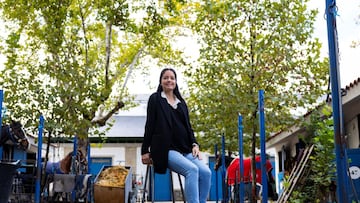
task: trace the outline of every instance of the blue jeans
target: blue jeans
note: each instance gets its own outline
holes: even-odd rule
[[[193,157],[192,153],[186,154],[182,154],[174,150],[170,150],[168,154],[168,168],[175,172],[179,173],[185,177],[185,198],[188,203],[206,203],[207,198],[210,190],[211,178],[211,170],[203,161],[198,159],[198,157]]]

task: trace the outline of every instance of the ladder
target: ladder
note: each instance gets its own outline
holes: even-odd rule
[[[300,180],[304,173],[305,169],[307,166],[309,158],[313,151],[314,147],[314,145],[310,145],[312,146],[306,147],[300,160],[293,168],[288,179],[289,185],[288,187],[285,187],[278,200],[277,203],[286,203],[289,198],[290,198],[291,194],[295,187],[298,181]]]

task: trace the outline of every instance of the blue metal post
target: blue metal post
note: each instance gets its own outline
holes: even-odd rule
[[[88,138],[87,153],[87,161],[88,159],[87,166],[87,173],[89,174],[91,171],[91,166],[92,162],[91,157],[91,153],[90,149],[91,151],[90,147],[91,149],[89,140]]]
[[[151,193],[150,191],[151,202],[154,203],[155,201],[155,172],[153,166],[151,166],[150,168],[151,180],[150,178]]]
[[[240,203],[243,203],[244,201],[244,194],[245,196],[244,187],[244,172],[243,153],[243,131],[242,116],[240,115],[238,115],[238,142],[239,160],[240,180],[239,191],[239,199]]]
[[[218,193],[218,173],[219,172],[215,171],[215,193],[216,203],[218,203],[219,196]],[[216,143],[214,147],[215,149],[215,163],[218,156],[218,147]]]
[[[265,144],[266,140],[265,135],[265,122],[264,103],[264,90],[259,90],[258,94],[259,100],[259,111],[260,117],[259,115],[260,135],[260,140],[261,160],[261,168],[262,196],[262,201],[263,203],[267,203],[268,201],[268,192],[267,181],[266,158],[266,148]]]
[[[71,169],[71,173],[73,174],[77,174],[76,168],[75,165],[75,161],[77,154],[77,136],[74,136],[73,145],[72,160]]]
[[[40,115],[38,130],[38,143],[37,162],[37,173],[35,185],[35,203],[40,203],[40,199],[41,189],[40,187],[41,177],[42,158],[42,138],[44,123],[44,119],[43,115]]]
[[[91,171],[92,160],[91,157],[91,150],[90,141],[88,138],[87,153],[87,158],[88,162],[87,163],[87,174],[92,174]],[[90,194],[88,194],[87,198],[91,201],[88,201],[92,203],[93,201],[93,196],[90,192]],[[95,179],[91,178],[91,185],[92,187],[94,182],[92,181]]]
[[[346,192],[346,183],[347,177],[346,170],[345,147],[345,143],[343,126],[342,107],[341,95],[340,78],[339,72],[338,47],[337,35],[336,20],[336,16],[337,8],[335,0],[326,0],[326,17],[327,23],[329,55],[330,63],[331,90],[332,102],[333,113],[334,127],[334,133],[335,147],[336,159],[337,181],[337,196],[338,202],[343,203],[348,203],[348,196]]]
[[[3,99],[4,93],[3,95],[3,90],[0,90],[0,125],[2,125],[2,109]],[[2,159],[3,149],[2,145],[0,148],[0,160]],[[1,130],[0,132],[0,138],[1,136]]]
[[[77,155],[77,136],[74,136],[73,146],[72,159],[71,170],[72,174],[78,175],[78,171],[76,171],[75,163]],[[76,192],[75,187],[72,192],[72,201],[75,201],[76,197]]]
[[[223,201],[226,202],[227,202],[228,199],[227,198],[225,194],[226,194],[227,187],[225,178],[226,173],[225,158],[225,138],[223,134],[222,137],[222,164],[221,168],[222,170],[221,169],[222,174],[222,178],[223,182],[222,180],[223,190],[222,189],[223,196],[222,194],[223,198]]]

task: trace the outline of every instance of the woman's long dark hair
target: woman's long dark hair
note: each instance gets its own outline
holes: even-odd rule
[[[173,90],[175,95],[180,101],[184,101],[184,100],[179,91],[177,81],[177,75],[174,69],[170,68],[164,68],[161,72],[160,74],[159,83],[157,90],[157,91],[159,94],[160,96],[160,94],[163,90],[162,86],[161,85],[161,80],[165,72],[168,71],[168,70],[173,72],[175,76],[176,84],[175,89]]]

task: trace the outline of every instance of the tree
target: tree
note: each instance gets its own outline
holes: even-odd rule
[[[300,1],[234,0],[210,1],[203,1],[196,5],[197,17],[192,26],[199,37],[202,47],[200,51],[200,65],[186,71],[186,74],[189,78],[189,90],[190,94],[189,103],[193,123],[194,131],[199,132],[197,136],[203,148],[210,149],[216,144],[220,142],[218,135],[225,134],[227,150],[237,151],[237,140],[238,136],[237,117],[239,113],[243,116],[244,132],[246,143],[243,147],[246,154],[255,157],[255,149],[259,145],[257,137],[258,131],[258,90],[263,89],[265,93],[265,105],[266,131],[267,135],[283,130],[287,127],[294,124],[296,117],[293,111],[300,108],[306,110],[317,104],[317,100],[325,93],[328,75],[327,59],[320,59],[320,49],[321,45],[317,39],[313,37],[313,24],[317,11],[307,10],[306,1]],[[255,181],[255,170],[253,170],[253,184]]]
[[[307,169],[300,181],[301,184],[295,187],[291,197],[290,202],[322,202],[326,200],[330,197],[335,198],[335,181],[336,169],[334,147],[334,136],[332,112],[330,107],[326,105],[323,105],[316,110],[311,114],[310,121],[304,123],[305,133],[306,135],[305,139],[308,144],[314,144],[314,151],[310,157]]]
[[[134,68],[145,68],[150,60],[159,64],[178,63],[182,62],[178,51],[172,48],[170,41],[171,37],[177,34],[174,28],[177,23],[177,5],[182,5],[176,1],[150,1],[145,3],[141,1],[107,0],[66,0],[62,1],[54,0],[21,1],[3,0],[0,5],[7,32],[3,42],[3,54],[6,58],[5,67],[0,74],[0,85],[5,91],[5,104],[11,112],[11,118],[23,121],[26,127],[32,127],[36,132],[40,113],[46,118],[45,131],[49,136],[77,136],[86,143],[89,136],[92,128],[105,125],[106,121],[117,111],[122,108],[128,108],[132,106],[131,98],[126,87],[127,74]]]

